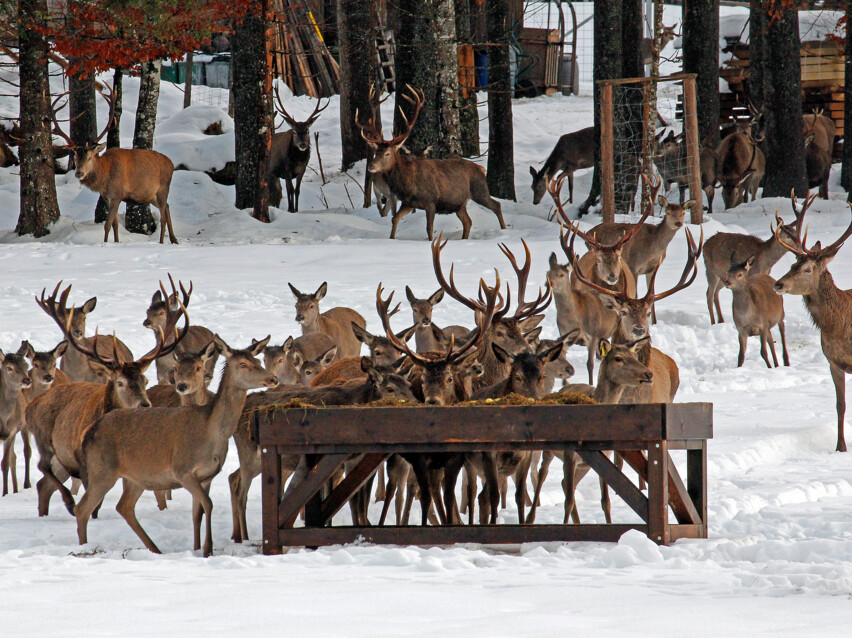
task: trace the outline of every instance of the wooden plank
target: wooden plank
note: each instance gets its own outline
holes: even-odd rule
[[[683,440],[694,439],[698,440],[712,438],[713,434],[712,403],[671,403],[663,404],[665,424],[662,439]]]
[[[365,483],[376,471],[379,465],[389,457],[390,453],[380,453],[378,454],[365,454],[361,460],[334,489],[328,497],[322,502],[320,514],[323,526],[329,524],[333,517]]]
[[[695,200],[691,211],[690,220],[693,225],[701,224],[703,220],[703,204],[700,168],[699,164],[700,156],[697,115],[697,103],[695,79],[685,79],[684,84],[684,123],[686,131],[686,140],[690,197]]]
[[[278,509],[278,520],[279,528],[285,528],[292,527],[301,510],[308,502],[323,486],[336,470],[347,458],[349,454],[329,454],[321,457],[316,465],[310,468],[304,480],[298,484],[288,489],[283,498]]]
[[[698,525],[702,524],[703,520],[696,507],[671,458],[667,452],[668,459],[667,459],[669,490],[669,503],[674,513],[678,523]]]
[[[622,457],[647,484],[649,479],[648,474],[648,461],[642,451],[634,450],[627,451],[625,450],[619,450]]]
[[[414,526],[350,527],[296,528],[279,530],[279,544],[283,547],[301,546],[312,547],[351,543],[357,541],[363,541],[380,544],[434,546],[461,543],[497,544],[517,544],[531,542],[560,542],[583,541],[616,542],[626,531],[637,530],[647,534],[647,526],[640,524],[615,524],[611,525],[528,525]]]
[[[668,508],[669,504],[667,463],[668,455],[665,441],[658,441],[651,444],[648,451],[648,496],[649,504],[648,537],[659,544],[668,545],[669,539]]]
[[[708,521],[708,501],[707,468],[707,447],[706,443],[698,450],[691,450],[687,451],[687,491],[699,514],[702,523],[706,526]]]
[[[280,545],[276,542],[279,528],[278,520],[278,510],[281,499],[282,490],[280,464],[280,456],[274,446],[267,446],[261,450],[261,466],[262,478],[261,482],[262,496],[262,519],[263,553],[269,555],[281,553]]]
[[[702,525],[695,525],[673,524],[668,526],[668,532],[669,544],[670,544],[681,538],[700,539],[706,539],[708,536],[706,526]]]
[[[579,455],[625,502],[643,521],[648,522],[648,499],[612,462],[602,451],[578,451]]]

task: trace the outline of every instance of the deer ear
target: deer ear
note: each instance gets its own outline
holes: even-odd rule
[[[351,322],[351,327],[354,334],[357,339],[361,342],[365,344],[369,347],[371,346],[375,338],[375,337],[358,324]]]
[[[689,209],[696,204],[696,200],[694,199],[690,199],[685,202],[682,207],[685,211]]]
[[[439,289],[434,293],[430,296],[428,300],[431,306],[437,305],[443,299],[444,295],[444,289]]]
[[[179,357],[179,353],[177,351],[173,351],[170,356],[176,362],[177,362]]]
[[[291,362],[294,368],[298,371],[300,371],[305,362],[301,352],[297,351],[293,351],[291,355]]]
[[[327,282],[323,282],[317,290],[314,295],[316,301],[320,301],[326,295],[327,289]]]
[[[495,356],[499,362],[505,364],[513,362],[514,358],[509,352],[497,344],[492,342],[492,350]]]
[[[414,304],[417,300],[417,299],[408,285],[406,285],[405,288],[406,297],[411,304]]]
[[[317,362],[318,362],[325,367],[329,366],[333,362],[338,350],[337,346],[333,346],[319,357],[317,358]]]
[[[201,359],[205,362],[214,356],[216,352],[216,345],[214,341],[211,341],[204,349],[201,353]]]
[[[663,196],[659,195],[657,200],[659,205],[663,208],[665,209],[667,207],[668,203],[667,199]]]
[[[153,295],[151,301],[151,305],[156,305],[154,304],[162,303],[163,299],[162,296],[161,291],[157,290]]]
[[[631,343],[629,347],[631,351],[636,355],[640,349],[650,341],[650,335],[642,338]]]
[[[108,380],[112,371],[109,368],[98,362],[91,360],[87,360],[88,367],[93,373],[101,379]]]
[[[376,143],[367,141],[367,145],[371,150],[375,151],[378,149],[378,145]]]
[[[566,348],[570,347],[570,346],[575,344],[580,337],[581,328],[574,328],[574,329],[558,337],[558,340],[564,344]]]
[[[619,312],[621,308],[621,303],[614,297],[608,294],[600,293],[599,296],[602,305],[606,308],[614,311]]]
[[[301,297],[302,293],[297,289],[290,283],[288,281],[288,285],[292,293],[297,300]]]
[[[555,269],[558,267],[558,260],[557,256],[555,252],[551,252],[549,260],[549,264],[550,268]]]
[[[544,314],[540,315],[535,315],[524,320],[520,322],[520,327],[522,332],[530,331],[539,325],[544,319]]]
[[[286,354],[292,349],[294,342],[294,338],[290,335],[285,341],[283,345],[282,344],[282,348],[285,354]]]
[[[396,334],[397,337],[404,342],[408,341],[413,337],[417,330],[419,324],[414,324],[409,328]],[[434,326],[434,324],[431,325]]]
[[[106,143],[99,143],[93,150],[94,154],[99,154],[105,150],[107,145]]]
[[[533,345],[539,338],[541,334],[542,328],[543,327],[539,326],[534,329],[524,334],[524,339],[528,344]]]
[[[531,166],[529,168],[531,176],[534,178],[537,178],[537,172],[535,168]]]
[[[81,306],[81,311],[83,314],[87,314],[91,312],[95,309],[97,301],[97,297],[92,297],[84,303],[82,307]]]
[[[603,361],[612,349],[611,343],[606,340],[601,339],[596,350],[596,358]]]
[[[560,342],[537,356],[539,360],[545,363],[556,361],[562,354],[564,347],[564,343]]]
[[[256,357],[261,353],[271,339],[271,335],[269,335],[264,339],[254,344],[247,350],[251,355]]]
[[[18,355],[31,359],[35,356],[35,352],[33,347],[27,340],[23,340],[17,352]]]
[[[54,358],[58,358],[64,355],[66,351],[69,343],[65,340],[63,340],[54,348],[52,352],[53,352]]]
[[[756,257],[755,255],[752,255],[746,262],[744,266],[745,269],[748,270],[752,267],[755,261]]]
[[[213,342],[217,350],[220,354],[226,358],[232,357],[232,351],[229,347],[218,335],[219,334],[214,334],[213,338]],[[256,343],[252,346],[255,347]]]

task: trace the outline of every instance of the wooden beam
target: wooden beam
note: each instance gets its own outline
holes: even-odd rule
[[[308,502],[318,492],[344,461],[348,458],[349,454],[330,454],[321,456],[317,464],[310,468],[304,480],[287,490],[279,504],[277,520],[279,528],[285,528],[292,527],[301,510]],[[276,471],[280,472],[280,465]]]
[[[269,540],[277,538],[279,528],[277,514],[281,498],[282,489],[280,463],[281,457],[274,446],[267,446],[261,450],[261,471],[262,507],[263,549],[263,553],[268,555],[281,553],[281,547]]]
[[[669,497],[669,501],[678,523],[699,525],[704,522],[691,498],[686,486],[683,482],[668,452],[666,452],[668,458],[667,467],[668,465]]]
[[[599,475],[603,478],[606,482],[627,504],[643,521],[648,522],[649,510],[648,506],[649,502],[647,497],[620,471],[602,451],[578,451],[578,455]]]
[[[667,463],[668,459],[666,441],[656,441],[649,444],[648,457],[648,495],[649,505],[648,536],[654,541],[662,545],[669,545],[669,539],[668,508],[669,504]]]
[[[328,525],[333,517],[376,471],[380,464],[386,460],[390,455],[389,453],[376,453],[372,454],[365,454],[359,463],[346,476],[321,504],[320,515],[323,526]]]
[[[615,203],[614,176],[614,151],[613,92],[611,84],[605,84],[601,87],[600,104],[601,119],[600,123],[601,137],[600,141],[601,163],[601,186],[602,220],[605,224],[614,222]]]

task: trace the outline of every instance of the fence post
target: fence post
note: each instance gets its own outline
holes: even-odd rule
[[[684,123],[686,134],[687,157],[689,164],[689,183],[690,197],[696,201],[692,207],[690,220],[692,224],[700,224],[703,219],[703,204],[700,169],[700,150],[697,121],[696,82],[694,77],[684,79]]]
[[[602,84],[601,89],[601,171],[602,217],[604,222],[614,222],[615,200],[614,177],[614,133],[613,110],[613,84]]]

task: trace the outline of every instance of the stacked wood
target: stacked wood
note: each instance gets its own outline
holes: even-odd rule
[[[315,98],[331,96],[339,92],[340,81],[338,64],[327,48],[314,18],[308,6],[300,0],[271,0],[272,18],[270,41],[273,77],[279,78],[287,84],[295,95],[307,95]]]

